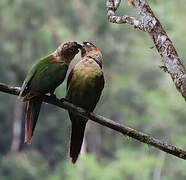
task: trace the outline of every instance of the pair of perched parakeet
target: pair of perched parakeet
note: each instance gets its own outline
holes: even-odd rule
[[[70,102],[89,111],[93,111],[100,97],[102,91],[104,87],[104,78],[102,70],[102,55],[98,48],[90,42],[85,42],[81,45],[76,42],[66,42],[58,47],[56,51],[44,58],[38,61],[31,69],[27,75],[25,79],[20,92],[19,97],[23,97],[23,102],[26,102],[26,111],[25,134],[25,142],[30,143],[31,141],[36,124],[39,114],[42,102],[42,95],[43,95],[49,92],[52,96],[55,90],[64,80],[70,63],[77,53],[81,50],[81,59],[79,63],[77,63],[68,76],[67,85],[66,99]],[[71,133],[70,148],[69,154],[71,159],[72,163],[75,163],[77,159],[80,152],[83,140],[87,119],[77,115],[69,111],[69,114],[72,125]]]

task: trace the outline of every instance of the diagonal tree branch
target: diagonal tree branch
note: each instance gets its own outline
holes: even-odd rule
[[[149,33],[149,34],[153,40],[155,46],[162,58],[164,65],[165,66],[161,66],[162,69],[170,74],[175,85],[179,92],[181,93],[185,100],[186,100],[186,79],[185,68],[182,63],[182,62],[177,53],[171,41],[157,18],[154,14],[146,0],[130,0],[129,3],[132,4],[136,11],[136,13],[139,17],[139,21],[134,18],[127,15],[121,16],[115,16],[115,12],[118,8],[120,4],[120,0],[107,0],[106,6],[107,10],[107,17],[110,22],[120,24],[126,23],[132,25],[141,30],[143,30]]]
[[[56,98],[45,95],[43,97],[43,101],[50,104],[60,107],[60,108],[67,109],[83,117],[89,118],[91,120],[97,123],[114,130],[121,133],[121,134],[126,135],[146,144],[150,145],[163,151],[185,160],[186,160],[186,151],[159,140],[141,132],[139,132],[129,127],[122,125],[102,116],[94,114],[95,113],[90,113],[79,107],[77,107],[64,99],[60,100]],[[13,87],[0,83],[0,91],[6,93],[14,95],[18,95],[20,91],[20,87]]]

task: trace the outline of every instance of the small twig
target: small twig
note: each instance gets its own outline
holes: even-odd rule
[[[95,113],[89,113],[83,109],[74,105],[70,103],[64,99],[60,100],[56,98],[45,95],[43,97],[43,101],[50,104],[57,106],[64,109],[67,109],[83,117],[85,117],[91,120],[109,128],[128,136],[133,138],[139,141],[152,146],[175,156],[186,160],[186,151],[159,140],[141,132],[139,132],[129,127],[122,125],[102,116],[94,114]],[[13,87],[0,83],[0,91],[3,92],[14,95],[18,95],[20,91],[20,87]]]
[[[127,15],[121,16],[115,16],[115,12],[119,7],[120,3],[118,3],[118,0],[107,0],[106,6],[107,10],[107,17],[110,22],[119,24],[126,23],[132,25],[133,25],[137,28],[145,31],[149,33],[149,34],[153,40],[155,46],[162,58],[166,71],[170,74],[175,85],[179,92],[181,93],[185,100],[186,100],[186,79],[185,68],[183,65],[182,61],[179,57],[171,41],[157,18],[154,14],[146,0],[131,0],[129,1],[131,5],[135,8],[136,12],[136,13],[139,17],[139,21],[134,18]],[[117,4],[117,6],[114,5]]]
[[[116,1],[111,0],[107,0],[106,4],[107,10],[107,18],[108,18],[110,22],[118,24],[122,24],[126,23],[132,25],[134,25],[136,29],[137,28],[138,28],[142,30],[144,29],[143,26],[143,24],[138,20],[137,20],[133,17],[127,16],[129,15],[117,16],[116,17],[115,12],[118,8],[120,4],[120,0],[114,0]]]
[[[121,0],[115,0],[114,5],[115,9],[118,9],[119,5],[120,7]]]

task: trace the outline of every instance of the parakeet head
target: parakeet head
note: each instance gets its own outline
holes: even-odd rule
[[[86,55],[88,55],[86,54],[92,51],[97,52],[101,52],[99,50],[93,43],[89,42],[83,42],[81,51],[81,55],[82,57]]]
[[[93,58],[97,61],[98,61],[99,64],[102,64],[102,55],[100,51],[93,43],[89,42],[85,41],[87,42],[83,42],[81,50],[81,57],[88,56]]]
[[[70,42],[66,42],[60,45],[57,49],[55,53],[56,53],[57,58],[59,58],[62,62],[63,60],[66,64],[70,64],[71,61],[79,51],[80,48],[81,50],[82,46],[76,42],[72,42],[68,41]]]

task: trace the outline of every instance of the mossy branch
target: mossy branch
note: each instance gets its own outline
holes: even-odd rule
[[[163,151],[185,160],[186,160],[186,151],[183,150],[167,143],[148,135],[128,127],[115,122],[105,117],[88,112],[81,108],[74,105],[70,103],[66,100],[64,99],[60,100],[56,98],[48,96],[49,95],[44,95],[43,97],[43,101],[49,104],[51,104],[67,110],[69,110],[83,117],[85,117],[104,126],[114,130],[124,135],[126,135],[139,141],[159,149]],[[15,87],[9,86],[5,84],[0,83],[0,91],[6,93],[14,95],[18,95],[20,91],[20,87]]]

